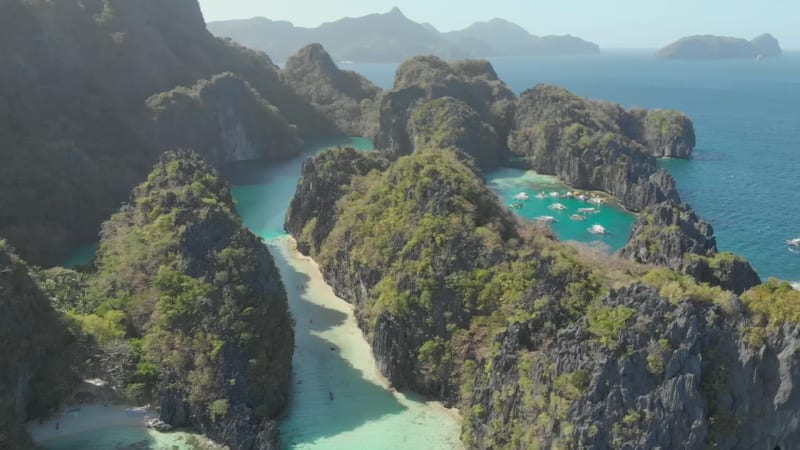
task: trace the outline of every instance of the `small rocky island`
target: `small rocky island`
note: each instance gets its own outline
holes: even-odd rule
[[[665,47],[657,52],[656,57],[662,59],[755,59],[779,57],[783,54],[778,40],[770,34],[763,34],[749,41],[745,39],[740,38],[706,35],[701,35],[685,37]]]

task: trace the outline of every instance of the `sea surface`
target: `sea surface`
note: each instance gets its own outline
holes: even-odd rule
[[[800,236],[800,52],[788,52],[781,58],[758,61],[665,61],[652,58],[653,52],[631,51],[608,51],[596,56],[524,58],[500,58],[491,60],[499,76],[518,94],[540,83],[558,84],[589,98],[610,100],[628,106],[680,109],[694,120],[698,141],[693,160],[668,160],[661,162],[676,178],[682,198],[715,228],[719,249],[734,252],[749,258],[762,277],[777,277],[789,280],[800,280],[800,254],[791,252],[784,242]],[[361,73],[382,87],[391,88],[396,64],[351,64],[344,67]]]

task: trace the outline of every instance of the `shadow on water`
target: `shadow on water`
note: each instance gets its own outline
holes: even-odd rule
[[[366,374],[345,357],[342,352],[352,350],[350,339],[361,339],[360,331],[353,323],[351,331],[345,324],[348,318],[347,313],[310,301],[313,295],[334,295],[330,292],[305,290],[306,288],[319,289],[308,276],[293,267],[286,253],[279,248],[271,246],[272,253],[289,292],[291,311],[297,322],[295,332],[295,351],[293,363],[293,388],[290,404],[282,421],[281,427],[283,443],[290,448],[299,444],[309,445],[319,440],[351,431],[369,422],[379,421],[387,416],[399,414],[407,409],[389,390],[366,378]],[[354,350],[370,354],[366,342],[360,341],[364,348]],[[347,328],[333,330],[343,326]]]

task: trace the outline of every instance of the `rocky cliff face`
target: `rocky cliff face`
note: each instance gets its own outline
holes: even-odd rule
[[[620,252],[621,256],[640,263],[662,265],[692,276],[698,281],[709,283],[740,294],[746,290],[761,283],[759,276],[745,259],[729,253],[718,253],[712,226],[700,219],[688,205],[666,202],[646,209],[640,216],[625,247]]]
[[[293,328],[287,305],[286,293],[273,260],[263,243],[242,225],[229,190],[218,174],[195,154],[185,152],[167,153],[146,181],[135,190],[129,205],[105,224],[96,268],[87,297],[95,311],[118,310],[133,331],[123,332],[116,341],[121,345],[133,345],[126,339],[141,335],[142,343],[135,372],[122,387],[127,394],[143,398],[154,397],[160,409],[161,419],[174,426],[193,426],[215,440],[235,448],[252,449],[277,448],[277,427],[273,420],[287,403],[293,348]]]
[[[294,206],[286,221],[318,262],[326,279],[341,297],[352,302],[381,370],[396,387],[407,387],[459,406],[464,419],[463,441],[470,448],[712,448],[794,447],[800,444],[795,383],[800,357],[797,353],[800,294],[788,285],[772,281],[737,296],[732,292],[705,284],[667,268],[652,268],[574,249],[551,238],[543,229],[516,223],[474,172],[447,149],[403,156],[385,170],[361,171],[342,177],[338,168],[364,157],[343,149],[319,156],[307,163],[294,201],[296,206],[322,202],[310,216]],[[661,264],[681,264],[687,251],[711,256],[716,250],[712,230],[683,205],[649,214],[683,232],[658,256]],[[348,182],[348,186],[334,190],[323,188]]]
[[[634,134],[636,140],[643,144],[648,153],[658,158],[677,158],[686,159],[691,157],[696,141],[694,126],[690,119],[682,113],[671,110],[631,110],[630,117],[639,120],[634,120],[634,127],[638,129],[638,133]],[[632,122],[629,118],[628,123]]]
[[[282,79],[299,94],[303,96],[325,116],[332,120],[342,133],[353,136],[374,136],[377,131],[378,111],[382,90],[356,72],[340,70],[333,61],[330,56],[320,44],[312,44],[305,47],[287,61],[282,73]]]
[[[48,298],[28,273],[32,270],[13,253],[4,240],[0,240],[0,362],[0,448],[16,449],[33,447],[22,425],[26,420],[47,415],[55,411],[78,378],[75,368],[78,358],[76,338],[68,328],[67,319],[55,311]]]
[[[498,161],[503,155],[497,155],[498,149],[504,149],[506,138],[511,127],[514,110],[515,96],[497,76],[489,62],[475,60],[456,62],[449,64],[435,57],[415,57],[403,63],[398,69],[393,90],[384,97],[380,107],[380,128],[375,140],[376,146],[395,155],[407,155],[414,151],[415,143],[409,127],[409,121],[418,107],[428,101],[449,97],[459,101],[474,111],[474,115],[492,128],[497,139],[496,143],[485,149],[479,159],[483,161]],[[483,139],[485,135],[482,124],[478,124],[478,139]],[[461,135],[468,140],[473,130],[466,130]],[[472,147],[479,145],[476,139]],[[461,116],[473,114],[464,112]]]
[[[465,435],[473,448],[513,446],[587,448],[603,449],[710,448],[740,449],[759,448],[793,448],[800,443],[795,406],[798,357],[797,350],[798,330],[796,325],[778,327],[765,341],[753,345],[740,329],[753,319],[736,297],[724,306],[690,300],[676,305],[663,300],[655,290],[639,285],[612,292],[603,302],[611,320],[623,320],[606,345],[596,340],[599,318],[562,326],[551,332],[543,331],[541,320],[512,326],[496,338],[499,350],[494,358],[477,365],[469,382],[471,397]]]
[[[497,167],[507,156],[508,151],[501,143],[492,126],[482,120],[474,110],[464,103],[450,97],[445,97],[423,103],[413,111],[407,125],[407,130],[414,149],[424,149],[437,148],[444,149],[451,148],[468,157],[479,167],[485,169],[491,169]]]
[[[131,188],[143,179],[164,149],[153,138],[151,111],[144,101],[151,96],[183,86],[189,87],[222,73],[231,72],[246,82],[265,101],[277,108],[285,121],[296,126],[300,137],[334,134],[337,128],[281,80],[279,70],[266,56],[212,37],[206,30],[197,0],[154,1],[96,0],[34,1],[8,0],[0,3],[0,96],[0,231],[29,262],[51,266],[61,261],[69,249],[96,239],[99,225],[126,198]],[[281,129],[267,147],[268,151],[281,146],[281,153],[287,152],[285,132]],[[234,133],[228,140],[267,134],[261,128]],[[221,124],[231,127],[236,121]]]
[[[267,102],[242,79],[230,73],[226,73],[201,81],[190,89],[180,88],[151,97],[147,101],[148,108],[152,111],[155,135],[154,140],[160,148],[188,148],[199,152],[218,165],[228,162],[262,159],[280,160],[294,155],[299,151],[300,143],[296,128],[288,123],[277,108]]]
[[[385,171],[390,162],[382,156],[375,153],[367,153],[350,148],[343,148],[339,150],[325,152],[314,158],[310,158],[303,163],[302,175],[298,183],[297,194],[293,198],[287,211],[285,229],[296,238],[299,251],[305,254],[315,254],[320,251],[322,243],[332,230],[337,220],[337,202],[346,194],[346,190],[354,178],[365,176],[373,171]]]
[[[636,120],[643,115],[645,119],[650,114],[629,113],[617,105],[590,101],[577,97],[562,88],[542,85],[528,91],[520,98],[509,143],[512,153],[525,158],[530,168],[542,173],[555,175],[571,186],[581,189],[605,191],[617,197],[626,208],[633,211],[642,211],[645,207],[667,200],[679,199],[673,178],[658,167],[652,153],[645,145],[658,145],[670,140],[665,133],[649,132],[651,141],[647,140],[649,126]]]

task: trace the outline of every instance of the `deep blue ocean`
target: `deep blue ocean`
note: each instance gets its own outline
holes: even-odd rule
[[[800,236],[800,53],[787,53],[783,58],[761,61],[661,61],[644,52],[610,51],[597,56],[539,58],[505,58],[491,60],[497,73],[515,92],[520,93],[540,83],[558,84],[589,98],[610,100],[628,106],[651,108],[674,108],[685,112],[694,120],[698,143],[693,159],[688,161],[669,160],[662,163],[676,178],[683,201],[691,204],[700,215],[714,226],[719,249],[732,251],[750,259],[762,277],[777,277],[789,280],[800,280],[800,254],[791,252],[784,241]],[[361,73],[380,86],[390,88],[397,64],[353,64],[342,67]]]

